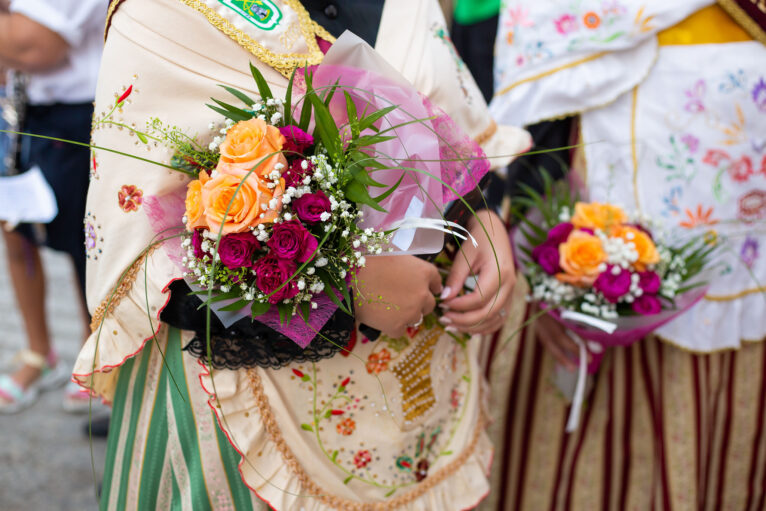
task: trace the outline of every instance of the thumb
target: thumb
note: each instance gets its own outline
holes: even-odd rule
[[[442,293],[441,298],[444,300],[448,300],[458,295],[469,275],[470,270],[470,266],[467,255],[463,251],[460,251],[455,259],[446,281],[445,287]]]
[[[434,295],[442,293],[443,289],[442,281],[441,276],[436,266],[429,263],[430,268],[429,287],[430,292]]]

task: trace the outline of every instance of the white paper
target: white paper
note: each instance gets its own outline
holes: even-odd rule
[[[47,223],[53,220],[58,213],[58,209],[54,193],[49,184],[44,177],[39,167],[35,166],[30,170],[18,175],[6,177],[0,177],[0,220],[7,221],[11,226],[22,222],[29,223]]]
[[[403,251],[407,251],[412,244],[416,231],[415,229],[411,229],[401,228],[396,231],[393,238],[392,243]],[[405,213],[405,218],[419,218],[423,211],[425,205],[423,201],[416,197],[413,197]]]

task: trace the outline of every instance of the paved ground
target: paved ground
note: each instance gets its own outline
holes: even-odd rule
[[[84,511],[96,509],[95,486],[100,479],[104,460],[105,441],[95,439],[91,442],[82,431],[88,416],[68,414],[61,409],[62,388],[47,393],[31,408],[12,416],[0,415],[0,511]],[[72,365],[82,337],[73,285],[73,274],[67,257],[47,251],[44,256],[48,279],[47,310],[55,346],[67,367]],[[0,239],[0,359],[0,367],[7,367],[15,353],[24,346],[25,338],[14,300],[5,262],[5,250]],[[95,477],[91,466],[91,452],[97,469]]]

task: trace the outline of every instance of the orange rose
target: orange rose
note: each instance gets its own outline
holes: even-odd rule
[[[599,238],[582,231],[573,231],[565,242],[559,246],[560,256],[560,265],[564,272],[556,275],[558,280],[575,285],[582,286],[591,286],[599,274],[599,266],[606,261],[606,254]]]
[[[634,265],[638,271],[643,271],[646,269],[646,265],[657,264],[660,260],[659,254],[655,245],[649,235],[642,231],[634,227],[627,226],[623,226],[616,229],[613,236],[622,238],[627,243],[632,243],[638,253],[638,259]]]
[[[577,228],[601,229],[600,230],[607,231],[610,227],[622,224],[627,220],[627,216],[621,208],[609,204],[593,203],[585,203],[579,202],[575,204],[575,212],[570,222]]]
[[[207,227],[207,224],[203,215],[203,211],[201,195],[203,186],[209,179],[208,175],[204,170],[199,174],[199,179],[191,182],[187,185],[187,193],[185,202],[187,222],[187,229],[191,231],[196,228]]]
[[[223,223],[223,234],[239,232],[244,232],[259,224],[272,222],[277,216],[281,208],[281,201],[277,201],[277,207],[272,210],[268,209],[271,198],[279,198],[282,194],[284,187],[283,179],[273,190],[253,174],[245,179],[246,171],[239,171],[239,175],[220,173],[209,181],[203,186],[201,195],[205,219],[211,232],[217,233]],[[236,191],[241,182],[242,186]]]
[[[282,153],[274,154],[264,161],[260,161],[271,154],[281,151],[286,140],[276,127],[269,125],[264,121],[259,119],[250,119],[250,120],[238,122],[227,133],[224,141],[219,148],[221,156],[219,166],[223,163],[230,164],[240,169],[249,170],[258,165],[255,173],[263,176],[270,172],[276,163],[280,162],[286,166],[286,160]]]

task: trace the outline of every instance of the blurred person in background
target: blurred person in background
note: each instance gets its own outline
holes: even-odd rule
[[[89,177],[89,148],[41,138],[21,137],[18,150],[17,169],[22,172],[38,165],[54,192],[59,212],[51,222],[42,226],[22,224],[11,231],[3,229],[10,274],[28,338],[28,348],[19,353],[17,360],[20,364],[14,372],[0,376],[0,413],[15,413],[33,404],[41,391],[58,387],[67,380],[69,372],[58,360],[53,350],[45,314],[45,277],[38,248],[41,244],[70,255],[74,264],[82,306],[81,317],[85,334],[90,332],[90,320],[84,303],[85,257],[83,222]],[[89,143],[96,79],[101,58],[102,38],[108,0],[0,0],[0,67],[28,74],[26,113],[20,131]],[[72,411],[87,409],[89,397],[72,384],[66,390],[64,407]]]
[[[704,0],[534,3],[521,0],[506,3],[501,14],[497,41],[496,90],[491,109],[499,122],[527,125],[577,114],[574,130],[582,143],[573,156],[571,166],[590,200],[619,204],[649,217],[680,239],[695,236],[720,245],[706,296],[685,313],[632,346],[609,348],[587,394],[578,429],[566,433],[574,380],[565,376],[577,367],[578,343],[548,315],[523,329],[496,370],[505,374],[505,388],[493,377],[492,412],[499,430],[492,491],[481,510],[603,510],[630,509],[763,510],[766,504],[766,435],[766,319],[764,315],[766,219],[766,65],[766,16],[753,7],[753,11],[733,10],[734,18],[725,13],[735,2]]]

